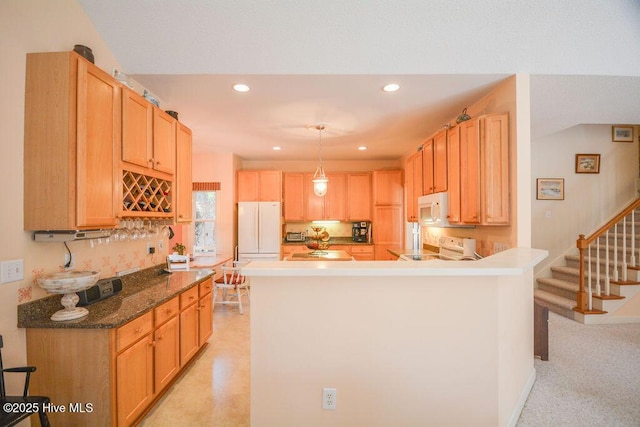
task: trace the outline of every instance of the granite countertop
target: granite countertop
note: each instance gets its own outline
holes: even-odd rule
[[[331,245],[373,245],[373,243],[365,242],[354,242],[352,237],[331,237],[328,242]],[[299,242],[289,242],[283,239],[282,245],[305,245],[314,241],[308,237],[305,241]]]
[[[53,321],[49,319],[53,313],[63,308],[60,302],[62,295],[54,295],[24,304],[18,305],[18,328],[63,328],[106,329],[118,327],[164,303],[180,293],[197,285],[213,275],[213,270],[207,269],[180,271],[167,274],[161,274],[164,264],[147,269],[121,277],[123,284],[123,289],[116,295],[88,306],[89,314],[83,318],[65,321]]]

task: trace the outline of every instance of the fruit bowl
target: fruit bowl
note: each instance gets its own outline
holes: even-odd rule
[[[325,250],[329,248],[329,243],[327,242],[319,242],[315,241],[307,244],[306,245],[307,248],[313,250]]]
[[[62,321],[80,318],[88,315],[88,310],[84,308],[75,306],[79,301],[79,296],[75,293],[80,291],[85,290],[93,286],[98,280],[100,273],[95,271],[77,271],[73,270],[64,272],[52,273],[37,279],[39,285],[49,293],[58,294],[63,294],[61,302],[65,308],[55,313],[51,316],[51,320],[56,321]]]

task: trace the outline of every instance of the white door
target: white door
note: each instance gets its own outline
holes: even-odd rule
[[[259,253],[259,202],[240,202],[238,205],[238,253]]]

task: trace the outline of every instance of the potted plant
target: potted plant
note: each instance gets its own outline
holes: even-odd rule
[[[172,248],[173,252],[178,254],[179,255],[184,255],[186,249],[184,245],[180,243],[176,243]]]

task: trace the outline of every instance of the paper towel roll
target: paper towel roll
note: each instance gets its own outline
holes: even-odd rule
[[[476,247],[476,240],[471,238],[464,238],[462,244],[463,242],[463,257],[470,257],[474,258],[475,257]]]

